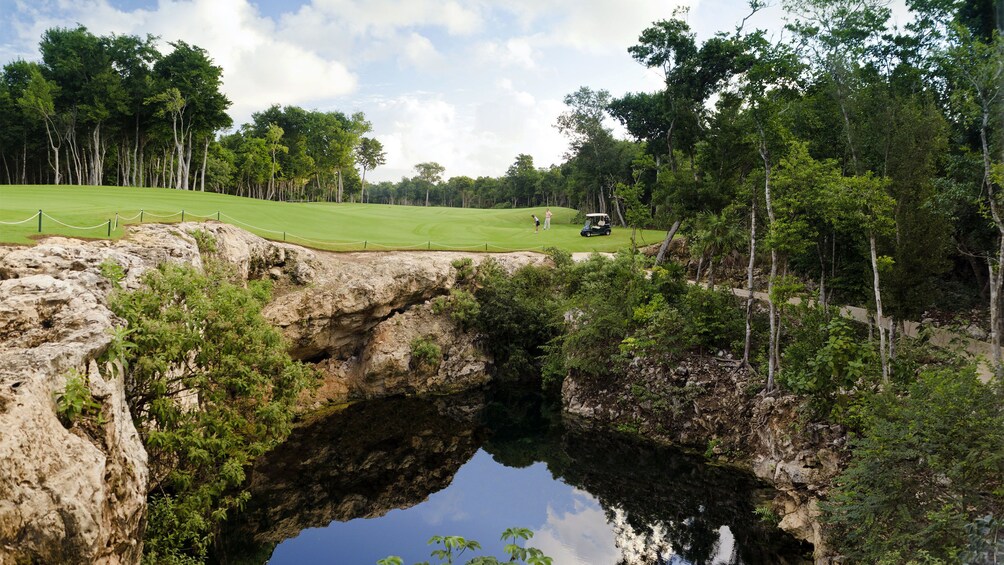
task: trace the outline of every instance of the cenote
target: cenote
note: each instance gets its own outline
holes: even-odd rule
[[[510,390],[431,398],[395,398],[358,403],[316,418],[297,428],[288,441],[262,459],[250,475],[251,498],[244,512],[229,520],[214,552],[218,563],[326,563],[370,565],[391,554],[403,557],[406,564],[430,560],[428,539],[434,535],[459,535],[482,542],[485,555],[503,557],[500,533],[511,526],[530,528],[535,534],[530,543],[554,558],[555,565],[746,563],[804,563],[812,548],[759,519],[753,510],[771,496],[771,491],[746,473],[705,463],[700,457],[645,442],[629,434],[588,429],[561,420],[560,413],[534,394]]]

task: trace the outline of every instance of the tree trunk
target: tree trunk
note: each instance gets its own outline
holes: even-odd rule
[[[751,206],[750,241],[749,258],[747,270],[747,294],[745,324],[745,335],[743,359],[742,358],[743,365],[748,367],[750,364],[751,342],[752,336],[752,319],[754,299],[754,274],[756,243],[756,199],[754,195]]]
[[[666,237],[661,245],[655,261],[656,266],[664,261],[666,254],[675,235],[680,226],[682,221],[681,219],[677,219],[670,228],[667,233]]]
[[[210,141],[208,136],[205,141],[204,148],[204,152],[202,164],[201,168],[200,181],[200,191],[203,192],[205,191],[205,176],[207,164],[208,154],[208,148]]]
[[[1002,363],[1001,341],[1002,341],[1000,326],[1001,326],[1000,304],[1002,284],[1004,280],[1002,276],[1002,265],[1004,265],[1004,237],[1000,238],[995,268],[994,259],[988,256],[987,260],[989,273],[989,288],[990,294],[989,307],[991,331],[992,361],[995,374],[1000,378],[1004,369],[1004,363]]]
[[[870,254],[873,272],[873,286],[876,308],[876,326],[879,334],[880,348],[880,356],[882,371],[883,384],[888,384],[889,380],[889,366],[886,347],[886,331],[883,314],[880,289],[880,279],[878,267],[876,247],[876,238],[874,234],[870,234],[869,238],[870,248]]]
[[[773,294],[779,260],[776,248],[771,248],[771,269],[768,284],[769,317],[770,327],[768,365],[768,377],[766,389],[770,393],[774,388],[775,374],[779,368],[779,348],[778,341],[780,329],[778,306],[775,302]],[[766,143],[766,137],[762,129],[760,129],[760,146],[759,151],[764,164],[765,178],[765,200],[768,217],[768,228],[776,223],[772,204],[770,155]]]

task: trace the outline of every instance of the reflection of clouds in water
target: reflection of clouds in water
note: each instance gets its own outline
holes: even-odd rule
[[[553,558],[555,564],[567,565],[597,565],[614,564],[618,562],[618,555],[611,530],[604,513],[598,502],[587,492],[573,488],[573,502],[572,509],[566,512],[555,511],[549,504],[547,512],[547,520],[535,534],[529,544],[540,549],[547,555]]]
[[[665,526],[661,523],[651,524],[651,532],[637,532],[628,521],[626,512],[619,508],[614,508],[611,524],[616,539],[615,543],[621,554],[621,563],[631,564],[667,563],[673,555],[671,543],[668,539]]]
[[[469,520],[470,516],[466,510],[462,492],[447,490],[436,494],[419,506],[421,512],[422,520],[429,525],[437,526],[446,522],[457,523]]]
[[[739,562],[736,550],[734,537],[729,527],[724,525],[719,528],[718,552],[713,560],[713,564],[730,564]]]

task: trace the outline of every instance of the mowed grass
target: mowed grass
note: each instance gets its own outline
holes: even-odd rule
[[[108,238],[108,221],[112,223],[111,238],[122,237],[126,223],[139,223],[141,210],[144,222],[178,222],[185,210],[185,221],[215,220],[219,212],[220,219],[272,240],[284,241],[327,250],[362,250],[415,249],[489,251],[538,250],[552,246],[572,252],[613,251],[630,246],[630,230],[614,228],[612,236],[586,238],[579,235],[580,225],[574,221],[576,211],[564,208],[553,208],[552,230],[534,233],[532,214],[537,214],[543,224],[544,207],[507,210],[495,210],[367,204],[298,203],[273,202],[211,193],[150,188],[55,186],[16,186],[0,186],[0,222],[30,221],[16,225],[0,224],[0,243],[30,244],[39,234],[37,218],[32,218],[40,209],[44,212],[41,235],[57,234],[85,238]],[[638,245],[660,242],[664,232],[647,230],[638,232]]]

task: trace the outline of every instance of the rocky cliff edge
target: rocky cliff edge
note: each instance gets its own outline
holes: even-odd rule
[[[137,288],[146,271],[165,261],[203,266],[194,232],[199,229],[215,236],[217,258],[234,265],[245,279],[268,277],[277,281],[277,295],[265,315],[289,337],[294,357],[316,363],[327,377],[315,397],[304,399],[308,405],[365,397],[453,390],[485,382],[488,361],[446,317],[433,315],[427,301],[448,291],[456,281],[452,261],[467,256],[479,264],[485,256],[447,253],[332,254],[268,241],[229,225],[211,222],[167,225],[146,224],[132,227],[123,239],[87,241],[52,236],[31,247],[0,247],[0,462],[0,563],[137,563],[141,555],[148,473],[146,452],[129,415],[121,376],[97,363],[111,341],[111,329],[122,324],[108,308],[106,299],[113,287],[101,273],[101,264],[112,260],[124,269],[123,288]],[[55,398],[73,374],[85,376],[102,415],[86,424],[64,424],[57,415]],[[445,355],[437,368],[418,372],[409,370],[411,338],[419,335],[437,340]],[[546,260],[541,255],[520,253],[492,256],[507,269]]]

